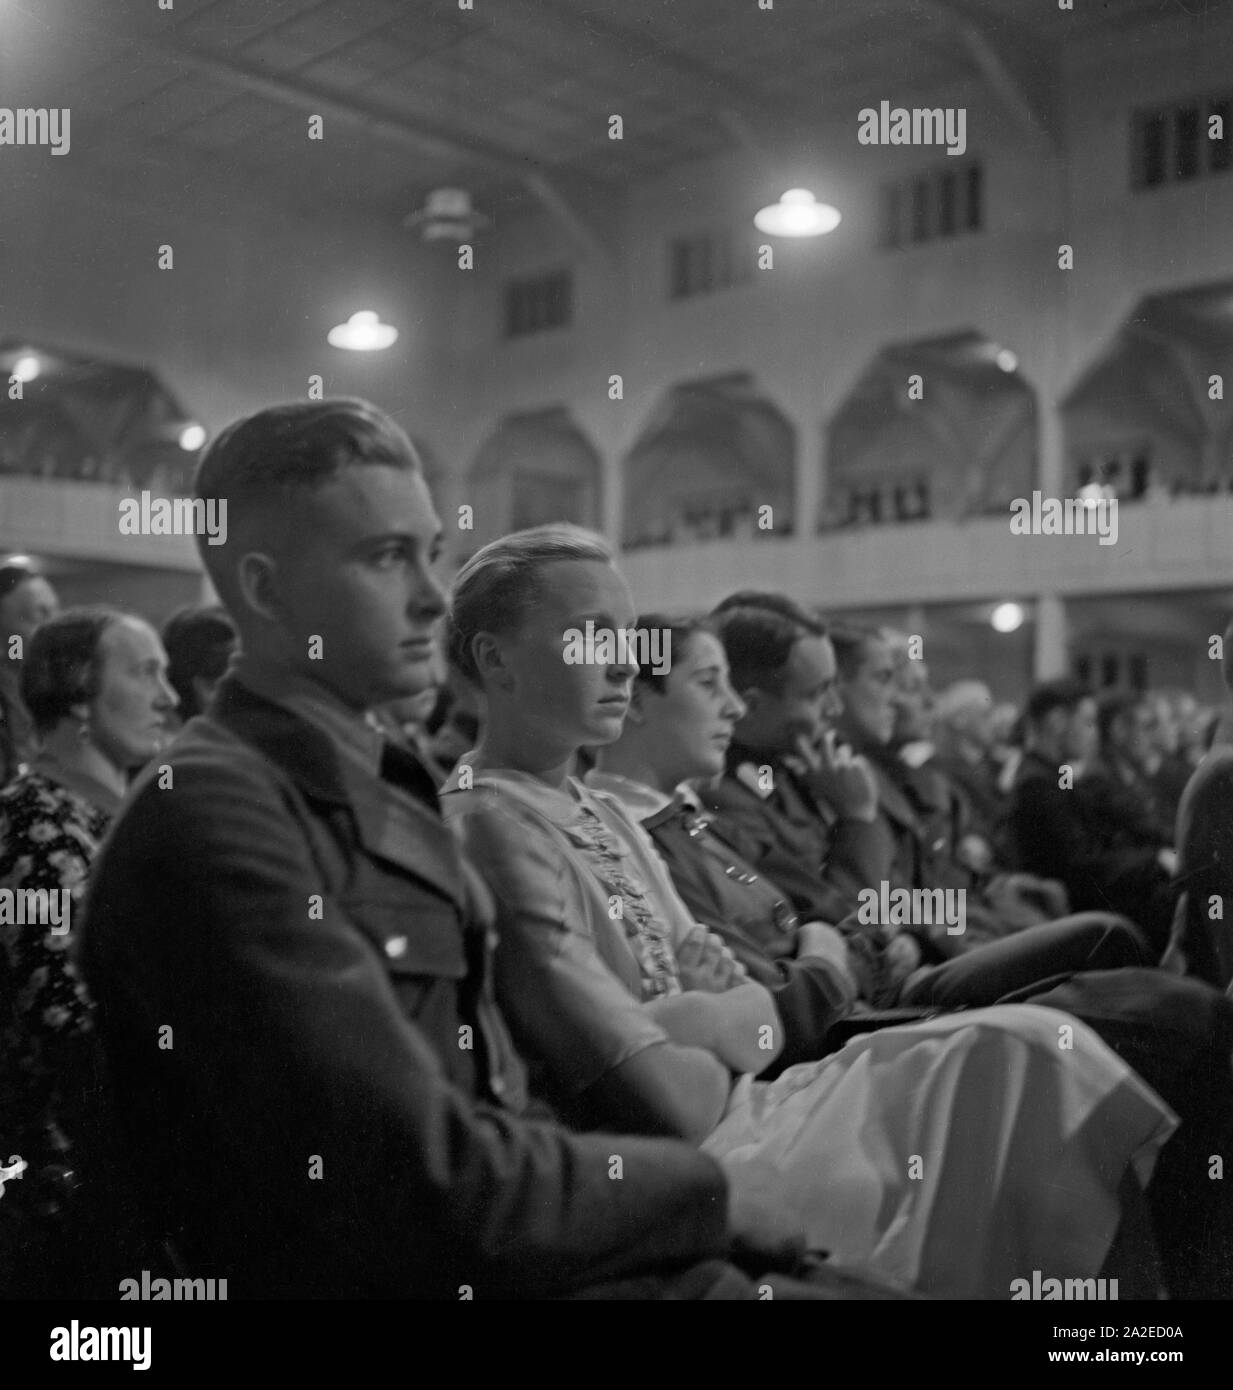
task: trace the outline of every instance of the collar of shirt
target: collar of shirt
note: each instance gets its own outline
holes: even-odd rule
[[[642,821],[658,814],[673,803],[678,803],[694,813],[701,809],[701,803],[697,795],[687,783],[681,783],[671,795],[647,784],[620,775],[592,769],[583,779],[586,786],[594,790],[607,792],[618,800],[635,820]]]
[[[252,692],[303,718],[329,737],[331,741],[347,758],[373,777],[379,777],[385,737],[375,716],[369,712],[360,712],[346,705],[319,683],[297,673],[257,667],[241,654],[227,672]]]

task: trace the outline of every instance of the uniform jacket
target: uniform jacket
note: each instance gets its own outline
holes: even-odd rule
[[[779,761],[771,765],[771,788],[761,789],[759,770],[766,760],[734,743],[728,750],[727,770],[719,781],[700,790],[705,806],[713,813],[715,828],[731,846],[788,894],[800,918],[837,924],[858,908],[861,888],[875,887],[887,877],[892,846],[882,826],[842,818],[797,775]]]
[[[380,780],[346,764],[325,732],[228,677],[209,713],[192,721],[166,755],[173,786],[153,766],[140,778],[96,865],[83,936],[83,965],[96,1001],[131,1159],[156,1219],[171,1234],[192,1276],[228,1276],[233,1297],[427,1297],[555,1295],[716,1255],[725,1245],[724,1181],[717,1164],[686,1144],[666,1140],[580,1136],[524,1114],[523,1072],[492,1001],[486,969],[491,940],[455,841],[440,819],[431,783],[413,757],[387,747]],[[610,1177],[612,1155],[622,1158],[623,1180]]]

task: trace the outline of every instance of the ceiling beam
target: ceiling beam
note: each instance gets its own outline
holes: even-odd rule
[[[1034,133],[1042,133],[1055,144],[1060,140],[1055,101],[1049,88],[1054,75],[1051,65],[1023,34],[1017,32],[1013,39],[1013,56],[1010,44],[997,35],[984,16],[979,16],[960,0],[920,0],[924,9],[932,13],[956,35],[971,61],[1005,109],[1021,127]]]
[[[612,252],[584,214],[535,161],[487,142],[460,138],[444,130],[408,120],[368,103],[341,95],[304,79],[280,75],[240,58],[220,56],[190,45],[155,41],[150,46],[171,61],[230,87],[314,114],[333,117],[355,125],[376,137],[425,157],[457,164],[469,164],[523,185],[586,254],[608,259]]]
[[[782,102],[769,102],[759,93],[725,72],[717,72],[706,64],[668,47],[628,26],[592,12],[579,13],[575,0],[535,0],[535,11],[551,14],[559,24],[581,37],[600,38],[621,49],[638,62],[653,65],[656,70],[671,77],[674,94],[684,94],[715,116],[740,146],[762,153],[765,142],[754,134],[757,127],[767,121],[794,123],[805,119],[801,111]]]

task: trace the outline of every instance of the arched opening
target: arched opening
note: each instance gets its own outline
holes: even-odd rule
[[[597,451],[563,408],[505,417],[482,446],[469,470],[462,502],[474,507],[474,544],[478,546],[517,529],[563,520],[596,529],[600,523],[600,461]]]
[[[719,539],[791,534],[793,527],[795,429],[777,406],[759,394],[750,374],[674,386],[658,405],[625,462],[624,548],[631,549],[653,545],[697,543]]]
[[[828,479],[818,529],[959,517],[1000,512],[1031,488],[1036,470],[1036,399],[1034,390],[1019,373],[1013,352],[982,334],[970,331],[925,341],[888,346],[879,351],[833,418],[827,431]]]
[[[1064,398],[1061,411],[1065,440],[1068,485],[1075,489],[1094,482],[1111,489],[1121,501],[1134,501],[1150,497],[1226,491],[1233,485],[1233,436],[1223,392],[1233,373],[1233,281],[1215,285],[1145,297],[1135,307],[1104,350]]]

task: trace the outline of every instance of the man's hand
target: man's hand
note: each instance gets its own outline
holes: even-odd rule
[[[748,980],[747,971],[736,959],[721,937],[700,923],[684,939],[676,952],[682,987],[685,991],[696,990],[714,993],[722,993]]]
[[[836,746],[835,731],[827,731],[820,745],[815,747],[803,734],[797,738],[797,756],[812,790],[834,808],[840,818],[873,823],[877,812],[877,785],[873,771],[866,758],[856,754],[846,745]]]

